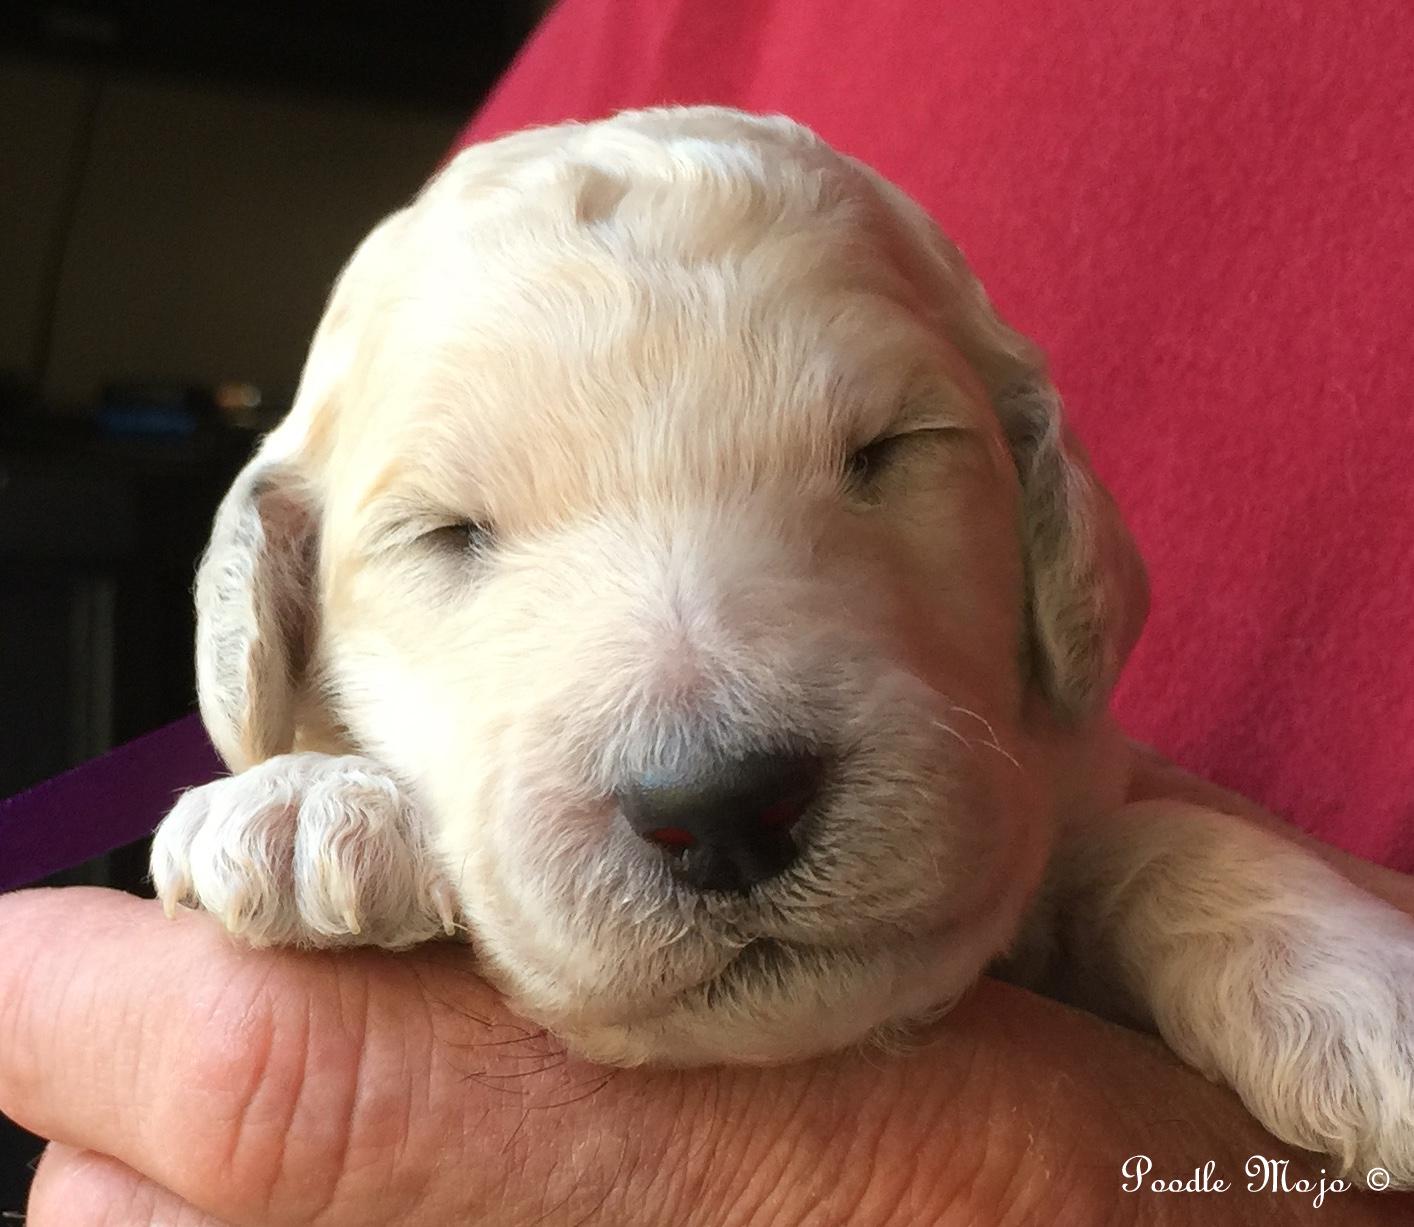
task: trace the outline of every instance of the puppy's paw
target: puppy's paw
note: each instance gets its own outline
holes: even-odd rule
[[[1284,939],[1271,930],[1230,969],[1207,1017],[1189,1012],[1189,1027],[1170,1036],[1176,1048],[1211,1076],[1232,1086],[1263,1125],[1287,1142],[1334,1157],[1344,1177],[1373,1188],[1414,1189],[1414,927],[1407,918],[1370,900],[1329,905],[1329,910],[1292,923]]]
[[[1061,850],[1057,871],[1065,893],[1073,996],[1121,1019],[1153,1025],[1178,1055],[1209,1077],[1233,1088],[1256,1118],[1280,1140],[1330,1157],[1342,1176],[1378,1188],[1414,1188],[1414,919],[1363,891],[1310,852],[1249,822],[1180,801],[1160,799],[1126,806],[1078,831]]]
[[[150,871],[157,893],[169,915],[180,905],[205,908],[231,931],[253,945],[407,947],[456,930],[456,898],[425,840],[420,818],[403,788],[369,759],[298,753],[278,756],[239,774],[191,790],[182,796],[155,834]]]
[[[1402,917],[1394,918],[1386,931],[1373,926],[1344,952],[1343,965],[1316,969],[1309,978],[1299,977],[1290,1000],[1273,1016],[1274,1044],[1262,1114],[1272,1114],[1267,1127],[1297,1144],[1329,1153],[1341,1161],[1347,1176],[1375,1188],[1414,1189],[1414,928]]]

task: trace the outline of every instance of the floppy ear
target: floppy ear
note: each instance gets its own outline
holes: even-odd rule
[[[197,630],[196,669],[200,709],[209,735],[229,767],[238,771],[293,748],[299,696],[315,631],[314,576],[318,539],[316,514],[290,467],[257,457],[244,468],[220,506],[196,582]]]
[[[1140,634],[1148,609],[1148,582],[1143,563],[1113,499],[1095,477],[1082,447],[1063,423],[1061,402],[1036,356],[1023,384],[997,390],[996,403],[1021,481],[1023,547],[1026,561],[1030,668],[1034,678],[1062,717],[1081,720],[1103,706]]]

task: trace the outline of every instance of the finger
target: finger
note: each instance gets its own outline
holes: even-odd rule
[[[209,1213],[265,1223],[387,1222],[406,1189],[393,1180],[388,1166],[398,1160],[397,1177],[416,1185],[439,1155],[429,1137],[408,1137],[406,1129],[446,1130],[446,1117],[410,1109],[432,1060],[433,1039],[411,966],[377,954],[315,955],[241,949],[206,917],[190,913],[168,922],[157,905],[105,890],[30,891],[0,899],[0,1109],[39,1135],[111,1156]],[[389,1198],[385,1213],[374,1192]]]
[[[54,1143],[47,1147],[34,1177],[25,1220],[26,1227],[229,1227],[225,1222],[200,1211],[111,1157]]]

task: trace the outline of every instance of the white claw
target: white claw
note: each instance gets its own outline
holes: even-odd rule
[[[442,924],[442,931],[447,937],[455,936],[457,931],[456,910],[451,888],[447,883],[439,883],[434,895],[436,905]]]

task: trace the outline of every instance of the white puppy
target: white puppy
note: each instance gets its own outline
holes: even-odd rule
[[[1124,804],[1135,753],[1107,716],[1107,697],[1147,610],[1144,571],[1117,513],[1062,424],[1060,402],[1033,347],[999,320],[957,252],[903,193],[789,121],[689,108],[526,132],[469,149],[365,241],[338,282],[289,417],[267,438],[222,505],[198,582],[200,702],[208,729],[235,775],[186,794],[157,834],[152,873],[164,903],[202,906],[252,943],[402,946],[461,931],[512,1004],[587,1056],[614,1063],[780,1062],[848,1045],[944,1011],[988,967],[1160,1032],[1187,1062],[1228,1083],[1281,1138],[1414,1183],[1414,924],[1288,841],[1189,803]]]

